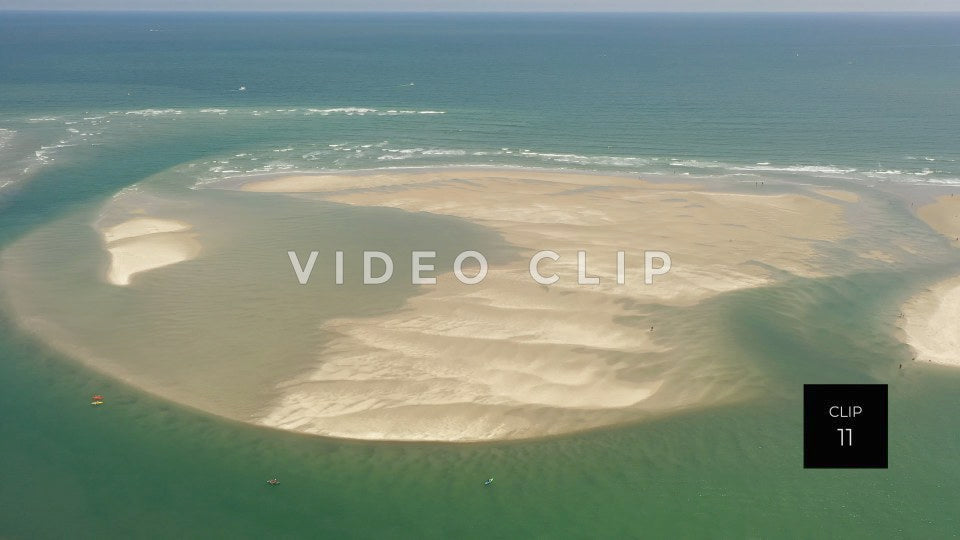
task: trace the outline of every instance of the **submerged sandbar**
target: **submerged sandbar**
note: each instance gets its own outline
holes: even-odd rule
[[[850,216],[871,202],[846,190],[695,181],[655,182],[615,175],[486,167],[321,173],[233,179],[213,188],[151,194],[148,183],[104,205],[95,246],[75,238],[67,246],[96,252],[83,274],[50,289],[40,280],[56,267],[31,268],[30,237],[12,248],[5,273],[15,308],[24,315],[24,325],[62,350],[146,390],[219,415],[266,426],[327,436],[375,440],[481,441],[555,435],[749,399],[762,393],[762,375],[728,331],[723,296],[742,290],[885,267],[902,255],[896,247],[874,240],[876,223],[866,233]],[[448,258],[437,258],[436,285],[391,284],[378,286],[333,283],[332,250],[345,249],[351,261],[363,249],[399,250],[398,262],[413,249],[432,250],[443,242],[445,253],[490,249],[488,276],[478,285],[464,285],[452,276]],[[310,284],[300,285],[287,257],[289,251],[324,250]],[[545,286],[529,279],[529,257],[539,250],[555,250],[561,257],[544,268],[561,279]],[[673,268],[648,286],[642,274],[644,249],[668,252]],[[588,274],[600,278],[597,285],[578,285],[577,251],[590,253]],[[74,225],[36,234],[49,252]],[[617,284],[617,251],[627,254],[625,283]],[[86,310],[64,306],[81,293]],[[106,284],[99,256],[109,261]],[[148,271],[150,279],[130,279]]]

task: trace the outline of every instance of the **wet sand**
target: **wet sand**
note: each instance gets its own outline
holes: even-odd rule
[[[733,399],[739,384],[715,384],[731,373],[728,367],[689,360],[710,352],[622,321],[657,305],[691,306],[724,292],[770,284],[786,273],[813,278],[824,274],[816,244],[844,239],[843,203],[857,201],[856,195],[835,189],[830,201],[802,194],[723,193],[694,184],[649,183],[626,177],[516,170],[457,169],[391,173],[299,175],[253,181],[241,186],[246,191],[300,194],[314,193],[326,200],[360,206],[381,206],[458,217],[493,229],[528,254],[545,249],[557,251],[561,260],[542,263],[543,274],[557,273],[559,281],[546,287],[532,282],[525,260],[490,267],[488,276],[480,285],[462,285],[447,271],[398,312],[372,318],[339,319],[326,322],[322,328],[336,336],[322,354],[316,370],[280,385],[283,396],[258,420],[268,426],[342,437],[372,439],[470,441],[549,435],[669,411],[706,406]],[[666,251],[672,258],[673,269],[646,286],[642,273],[642,250]],[[577,250],[590,253],[587,274],[601,278],[598,285],[577,284]],[[626,284],[616,283],[616,253],[626,251]]]
[[[90,252],[86,274],[63,281],[43,257],[32,263],[31,252],[57,252],[65,222],[6,253],[9,279],[22,282],[13,298],[28,327],[62,350],[152,393],[230,418],[276,428],[334,437],[374,440],[485,441],[557,435],[762,397],[764,369],[745,357],[727,326],[725,294],[805,278],[837,275],[883,264],[884,243],[859,241],[856,214],[871,203],[850,192],[786,185],[773,188],[716,183],[652,182],[624,176],[522,169],[463,168],[237,178],[211,189],[161,196],[148,190],[131,191],[101,207],[94,241],[64,240]],[[367,248],[396,252],[398,272],[384,289],[360,284],[357,255]],[[479,285],[464,285],[452,274],[452,254],[473,249],[490,256],[487,276]],[[411,285],[409,249],[443,252],[434,261],[436,285]],[[300,286],[286,254],[293,248],[304,261],[310,250],[322,249],[312,281]],[[644,253],[647,249],[668,253],[672,269],[645,284]],[[559,278],[552,285],[537,284],[529,273],[530,257],[540,249],[557,251],[560,260],[542,260],[539,271]],[[333,283],[333,249],[348,252],[346,284]],[[579,250],[587,252],[586,276],[597,277],[598,284],[578,284]],[[625,252],[624,284],[617,281],[617,251]],[[75,296],[97,309],[75,310]],[[103,274],[105,250],[111,254],[106,281]],[[191,269],[175,264],[196,257]],[[154,273],[138,287],[137,275]]]
[[[906,335],[906,340],[916,353],[915,361],[936,363],[960,367],[960,278],[953,278],[936,284],[924,292],[913,297],[902,307],[903,317],[902,327]]]
[[[100,230],[107,250],[111,257],[106,279],[109,283],[119,286],[128,286],[135,275],[195,258],[200,253],[200,244],[189,231],[192,226],[180,221],[153,218],[139,217]]]
[[[902,327],[906,336],[906,342],[914,349],[917,361],[960,366],[960,277],[955,277],[938,283],[910,299],[902,308],[904,316]],[[945,195],[940,197],[935,202],[918,208],[917,214],[933,229],[948,238],[953,246],[960,246],[960,197]]]
[[[944,195],[937,198],[936,202],[920,207],[917,212],[918,216],[933,229],[948,238],[954,246],[960,247],[960,197]]]

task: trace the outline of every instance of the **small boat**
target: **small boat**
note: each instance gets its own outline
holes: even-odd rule
[[[490,478],[484,481],[484,486],[488,486],[490,485],[494,482],[494,478]]]
[[[274,486],[279,485],[280,481],[276,478],[274,478],[266,481],[270,485]]]

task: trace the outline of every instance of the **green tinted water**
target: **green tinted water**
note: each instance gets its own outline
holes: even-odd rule
[[[955,495],[960,473],[954,457],[959,449],[956,434],[956,371],[927,366],[896,370],[904,351],[893,341],[876,336],[852,358],[847,336],[863,327],[840,333],[826,308],[811,310],[825,321],[817,341],[798,338],[788,317],[771,315],[760,325],[755,314],[784,291],[753,291],[725,301],[731,330],[744,340],[744,353],[765,359],[784,377],[775,382],[767,399],[672,417],[651,423],[540,441],[479,445],[379,444],[333,441],[255,428],[224,421],[154,399],[64,362],[28,339],[4,329],[3,395],[2,454],[6,479],[1,490],[5,534],[14,536],[95,537],[109,531],[120,536],[183,535],[190,537],[289,536],[510,537],[540,535],[556,537],[636,536],[878,536],[945,537],[956,532]],[[801,381],[890,383],[890,470],[802,470],[801,465]],[[95,391],[109,395],[109,406],[91,409],[84,400]],[[843,296],[844,301],[873,305],[872,294]],[[835,297],[836,288],[810,284],[813,293]],[[282,485],[272,489],[262,481],[276,474]],[[869,360],[871,375],[864,374],[858,363]],[[497,480],[487,489],[480,482],[490,475]]]
[[[548,19],[313,19],[290,15],[257,21],[252,16],[142,19],[128,14],[75,18],[0,15],[0,127],[17,131],[11,146],[2,146],[1,178],[19,182],[0,193],[0,248],[47,223],[81,223],[119,189],[153,175],[170,173],[172,192],[198,179],[260,170],[480,163],[754,175],[806,167],[859,182],[955,180],[957,175],[956,16],[840,19],[739,17]],[[251,427],[177,406],[87,370],[18,330],[7,312],[0,319],[0,472],[0,537],[427,537],[884,537],[939,538],[957,536],[960,469],[959,371],[909,363],[910,351],[893,338],[897,306],[922,284],[957,271],[947,246],[893,205],[888,212],[860,217],[928,235],[923,261],[912,266],[843,278],[789,281],[782,286],[723,295],[708,305],[718,338],[756,370],[759,399],[626,426],[546,440],[474,445],[386,444],[335,441]],[[802,470],[801,391],[803,382],[881,382],[890,384],[890,468],[886,470]],[[305,108],[351,107],[447,112],[393,116],[339,114],[303,116]],[[62,260],[59,276],[103,263],[102,253]],[[35,169],[35,152],[62,139],[76,145],[50,149],[55,160]],[[184,114],[126,114],[140,109],[182,107]],[[97,391],[109,397],[106,407],[90,407],[86,399]],[[90,230],[74,228],[78,242],[96,242]],[[219,105],[231,109],[224,116],[199,110]],[[262,113],[273,107],[298,108],[298,113]],[[263,481],[275,475],[283,482],[273,489]]]

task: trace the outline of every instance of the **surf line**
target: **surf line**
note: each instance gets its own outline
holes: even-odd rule
[[[477,251],[467,250],[460,253],[453,261],[453,273],[460,282],[467,285],[474,285],[482,282],[488,273],[488,262],[484,255]],[[394,262],[390,255],[381,251],[363,251],[363,261],[362,284],[367,285],[377,285],[389,282],[394,275]],[[411,285],[436,285],[437,277],[423,276],[422,272],[433,272],[436,265],[425,260],[436,258],[436,251],[411,251]],[[672,260],[666,252],[654,250],[644,250],[644,284],[653,285],[654,276],[667,274],[672,266]],[[535,253],[529,260],[529,273],[533,281],[542,285],[551,285],[561,278],[555,273],[543,275],[541,265],[546,266],[545,258],[557,262],[561,257],[556,251],[542,250]],[[286,252],[299,285],[307,285],[316,266],[320,251],[311,251],[304,264],[295,250]],[[577,254],[578,277],[576,282],[580,285],[599,285],[600,277],[587,275],[587,252],[581,249]],[[334,283],[341,286],[344,282],[344,251],[334,251]],[[617,267],[616,284],[621,285],[626,283],[625,251],[616,251]],[[463,265],[470,259],[478,269],[472,276],[463,272]],[[383,272],[374,276],[373,263],[374,259],[382,262]]]

